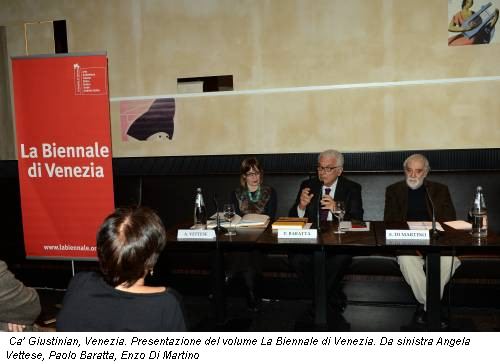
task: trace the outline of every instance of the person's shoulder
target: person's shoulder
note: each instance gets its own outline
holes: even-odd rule
[[[432,189],[437,190],[448,190],[448,186],[447,185],[443,183],[437,182],[430,180],[426,180],[425,185]]]
[[[339,183],[343,184],[344,185],[349,188],[361,189],[361,184],[358,183],[346,177],[342,176],[341,175],[338,179]]]
[[[240,200],[245,194],[245,192],[241,186],[240,186],[236,188],[230,193],[238,200]]]
[[[93,279],[98,279],[100,278],[100,274],[94,271],[82,271],[84,272],[79,272],[75,274],[74,278],[77,279],[84,279],[88,280]]]
[[[157,296],[164,304],[174,306],[180,306],[180,305],[182,301],[182,297],[179,292],[174,289],[170,287],[166,287],[166,288],[167,289]]]
[[[178,291],[171,287],[166,287],[165,291],[163,292],[165,296],[175,298],[175,299],[180,301],[182,298],[181,294]]]
[[[314,178],[310,178],[302,180],[300,185],[301,187],[301,189],[306,187],[315,188],[321,185],[321,183],[317,177],[312,177]]]
[[[8,270],[7,264],[2,260],[0,260],[0,272],[2,272]]]
[[[15,277],[13,273],[9,270],[7,265],[5,261],[0,260],[0,279],[2,280],[2,284],[5,282],[12,281],[16,278]]]
[[[78,273],[72,278],[71,283],[74,287],[76,285],[78,286],[88,284],[92,284],[101,280],[102,280],[101,276],[98,273],[90,271],[86,271],[88,272],[80,272]]]
[[[407,185],[405,180],[401,180],[401,181],[396,182],[386,187],[386,190],[389,191],[393,191],[401,189],[406,189]]]
[[[262,192],[265,192],[271,194],[275,194],[276,192],[276,190],[272,187],[268,185],[263,185],[261,186]]]

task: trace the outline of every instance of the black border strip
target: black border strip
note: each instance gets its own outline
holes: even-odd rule
[[[402,163],[410,154],[420,152],[427,156],[430,162],[432,170],[445,172],[464,171],[500,171],[500,148],[493,149],[467,149],[445,150],[402,151],[380,152],[367,152],[345,153],[345,171],[350,173],[383,172],[398,172],[402,170]],[[180,156],[141,157],[113,158],[114,175],[121,176],[175,175],[180,176],[218,174],[238,174],[241,160],[251,155],[240,155]],[[280,174],[296,174],[313,173],[317,162],[317,153],[291,153],[289,154],[254,154],[260,161],[267,173]],[[0,177],[17,177],[17,160],[12,160],[0,161]]]
[[[280,174],[294,174],[315,173],[315,167],[317,163],[317,153],[295,153],[291,154],[224,155],[202,156],[160,157],[117,158],[112,161],[116,175],[195,175],[218,174],[238,174],[241,160],[249,156],[256,156],[259,160],[267,173]],[[405,151],[344,153],[345,171],[350,173],[383,172],[401,172],[403,161],[410,155],[417,152],[426,155],[430,162],[431,169],[435,171],[495,171],[500,170],[500,149],[473,149]]]

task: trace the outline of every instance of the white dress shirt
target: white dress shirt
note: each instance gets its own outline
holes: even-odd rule
[[[326,188],[330,188],[331,189],[329,194],[332,198],[333,199],[334,197],[337,185],[338,179],[336,179],[334,183],[330,186],[327,186],[323,185],[322,188],[322,195],[325,195],[325,190]],[[300,209],[300,208],[298,205],[297,208],[298,217],[304,217],[305,213],[305,210]],[[327,221],[332,221],[333,219],[333,215],[331,211],[329,211],[328,214]]]

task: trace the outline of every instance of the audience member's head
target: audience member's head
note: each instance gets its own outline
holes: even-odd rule
[[[404,171],[406,178],[406,182],[409,188],[413,189],[417,189],[421,187],[430,169],[429,163],[427,159],[424,155],[420,154],[412,154],[404,161],[403,165]]]
[[[97,252],[102,273],[106,282],[115,287],[122,285],[128,288],[148,273],[152,271],[159,255],[166,243],[166,235],[164,226],[158,215],[150,209],[145,207],[136,208],[119,208],[105,219],[97,234]]]

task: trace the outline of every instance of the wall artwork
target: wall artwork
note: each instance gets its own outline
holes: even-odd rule
[[[158,99],[123,101],[120,102],[120,113],[121,135],[123,141],[165,141],[173,139],[174,131],[175,98],[160,98]]]
[[[495,37],[495,31],[499,14],[499,0],[493,0],[489,1],[483,0],[448,0],[448,45],[453,46],[500,43],[500,35]]]

